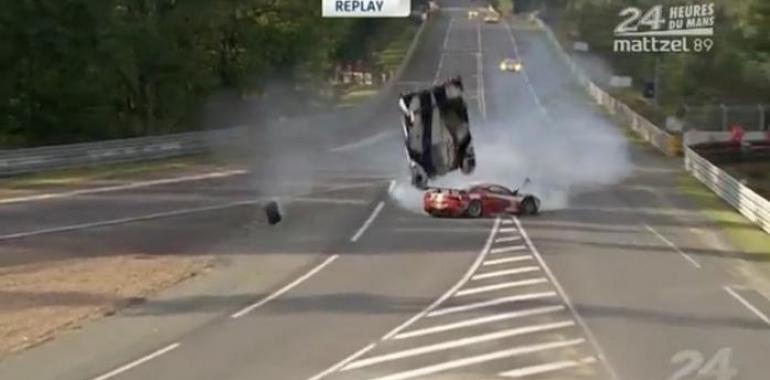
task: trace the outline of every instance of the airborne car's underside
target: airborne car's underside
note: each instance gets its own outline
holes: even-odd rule
[[[410,165],[412,184],[419,188],[426,188],[429,180],[458,169],[467,175],[475,169],[476,162],[470,130],[467,106],[463,98],[463,86],[460,78],[456,77],[444,83],[426,89],[400,95],[399,106],[403,113],[402,121],[407,155]]]

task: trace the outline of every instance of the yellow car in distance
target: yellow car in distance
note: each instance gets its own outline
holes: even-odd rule
[[[522,67],[522,65],[520,61],[516,59],[511,58],[507,58],[503,60],[502,60],[499,66],[501,71],[505,72],[508,71],[513,72],[517,72],[521,71]]]
[[[498,12],[494,11],[488,11],[486,15],[483,20],[486,23],[498,23],[500,20],[500,15]]]

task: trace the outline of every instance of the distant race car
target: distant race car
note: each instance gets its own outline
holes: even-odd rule
[[[511,190],[503,186],[494,184],[477,184],[464,189],[432,188],[425,191],[423,195],[423,210],[431,216],[468,217],[474,218],[504,214],[535,215],[540,211],[540,199],[530,194],[522,193],[518,190]]]
[[[498,23],[500,20],[500,13],[496,10],[490,5],[486,11],[485,17],[484,17],[483,21],[487,23]]]
[[[412,186],[422,189],[426,188],[429,180],[458,169],[465,174],[470,174],[475,170],[476,162],[469,122],[467,106],[463,98],[463,85],[460,77],[455,77],[443,83],[419,91],[402,94],[399,100],[399,107],[402,112],[402,127],[405,139],[406,151],[411,173]]]
[[[495,11],[489,11],[491,12],[487,12],[486,16],[484,17],[483,21],[487,23],[498,23],[500,20],[500,14]]]
[[[518,59],[507,58],[503,60],[502,60],[500,64],[500,70],[503,71],[519,72],[522,68],[522,64],[521,63]]]

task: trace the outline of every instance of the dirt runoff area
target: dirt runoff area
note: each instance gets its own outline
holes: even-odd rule
[[[126,255],[122,256],[76,258],[40,263],[0,267],[0,357],[48,340],[62,330],[76,327],[83,321],[111,314],[119,308],[142,302],[148,296],[190,277],[203,272],[209,267],[209,260],[204,257],[193,257],[142,255]]]
[[[120,308],[143,302],[145,298],[193,276],[205,273],[211,266],[212,258],[206,255],[146,254],[139,250],[120,252],[90,252],[79,246],[69,247],[69,254],[57,254],[51,251],[62,247],[33,247],[21,248],[7,244],[0,253],[0,358],[53,338],[57,333],[80,326],[84,321],[112,314]],[[143,180],[206,172],[218,168],[199,164],[195,157],[146,163],[119,165],[85,169],[78,169],[10,178],[0,181],[0,199],[17,196],[120,184],[135,180]]]

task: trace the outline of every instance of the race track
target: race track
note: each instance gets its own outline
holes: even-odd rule
[[[770,304],[737,275],[742,260],[675,189],[679,166],[645,147],[624,142],[620,130],[611,128],[594,135],[591,122],[611,124],[576,86],[541,30],[525,20],[488,24],[466,17],[472,1],[443,1],[444,11],[427,25],[420,43],[392,94],[457,74],[463,77],[480,158],[478,175],[509,178],[512,186],[526,175],[553,188],[568,188],[567,199],[537,217],[478,220],[433,219],[402,206],[405,200],[394,197],[403,187],[406,168],[394,100],[374,108],[366,123],[335,127],[340,137],[321,143],[281,173],[280,187],[286,191],[284,222],[271,228],[262,220],[259,204],[274,194],[261,191],[274,185],[275,168],[260,167],[252,173],[230,172],[206,178],[0,205],[0,216],[15,223],[1,226],[0,243],[8,250],[58,249],[64,257],[141,248],[152,253],[216,254],[219,268],[209,275],[186,282],[153,299],[0,362],[0,379],[58,380],[157,379],[179,380],[316,379],[489,379],[512,378],[553,379],[767,379],[770,344]],[[555,170],[546,159],[524,165],[515,159],[523,150],[533,157],[544,148],[568,151]],[[499,60],[519,56],[525,65],[522,73],[500,73]],[[627,161],[596,169],[605,156]],[[537,143],[545,138],[557,140],[554,146]],[[616,149],[604,156],[601,143]],[[261,156],[257,158],[278,161],[285,156]],[[315,137],[303,135],[301,146]],[[496,150],[483,152],[486,142]]]

